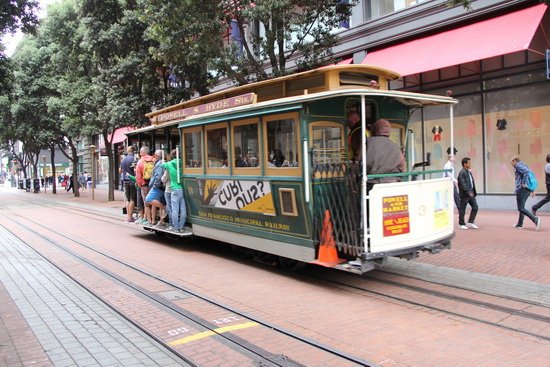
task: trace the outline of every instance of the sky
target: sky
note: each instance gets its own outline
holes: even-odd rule
[[[2,38],[2,43],[6,49],[6,55],[10,57],[13,55],[18,44],[23,38],[23,34],[19,31],[15,34],[5,34]],[[38,15],[39,18],[43,18],[46,14],[46,6],[52,3],[58,2],[60,0],[39,0],[40,8]]]

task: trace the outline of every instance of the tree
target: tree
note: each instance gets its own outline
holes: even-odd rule
[[[225,69],[237,65],[243,70],[260,80],[273,76],[284,75],[288,73],[288,62],[293,59],[298,68],[308,70],[332,61],[332,55],[331,48],[337,43],[337,37],[335,33],[341,23],[349,19],[353,7],[358,1],[310,0],[273,0],[258,2],[251,0],[224,0],[225,23],[231,24],[238,29],[238,39],[242,39],[243,54],[235,53],[233,48],[225,48],[225,61],[219,65]],[[264,71],[264,60],[267,60],[271,69],[270,75]]]
[[[223,49],[223,45],[221,36],[223,31],[221,22],[222,10],[218,2],[190,0],[180,1],[150,0],[144,2],[143,20],[149,24],[145,34],[146,38],[154,41],[149,49],[154,59],[160,63],[159,74],[163,76],[163,99],[160,106],[164,107],[190,98],[194,93],[205,95],[209,93],[209,89],[217,80],[214,70],[208,70],[212,60],[218,57]]]
[[[251,0],[225,0],[220,3],[195,0],[173,2],[167,5],[165,1],[153,0],[145,4],[145,14],[150,23],[147,35],[158,42],[159,46],[153,50],[155,57],[168,65],[176,66],[176,72],[181,79],[189,82],[190,93],[195,91],[202,95],[208,93],[208,88],[216,82],[216,76],[224,75],[242,85],[257,80],[261,80],[289,73],[287,62],[293,59],[299,68],[309,69],[331,61],[331,47],[337,42],[334,30],[338,28],[339,23],[350,16],[352,7],[358,1],[310,0],[264,0],[260,2]]]
[[[94,120],[89,117],[94,115],[96,109],[93,99],[93,92],[94,86],[92,82],[90,56],[82,47],[83,33],[76,3],[72,0],[67,0],[59,4],[55,4],[49,7],[49,14],[42,26],[39,35],[43,43],[49,45],[50,52],[49,74],[54,79],[57,93],[50,96],[47,102],[48,111],[55,124],[51,127],[52,137],[50,148],[57,146],[61,149],[62,154],[71,161],[75,196],[80,197],[80,188],[78,184],[78,159],[76,142],[84,136],[91,136],[97,133],[95,129]]]
[[[11,107],[11,118],[3,123],[12,124],[6,126],[10,133],[9,140],[20,140],[24,146],[25,158],[18,158],[23,166],[26,161],[33,166],[33,177],[38,177],[38,166],[40,155],[40,150],[47,147],[48,143],[52,140],[53,121],[48,113],[47,101],[50,96],[56,94],[54,79],[49,75],[47,66],[50,60],[48,47],[42,47],[36,37],[30,36],[25,39],[13,59],[14,66],[15,82],[13,97]]]
[[[8,0],[0,2],[0,33],[5,33],[7,32],[12,33],[21,28],[24,32],[29,32],[34,30],[38,22],[35,12],[38,8],[38,0]]]
[[[142,20],[140,7],[137,0],[108,0],[100,2],[93,0],[82,0],[79,11],[82,27],[82,44],[84,51],[89,57],[89,67],[87,71],[93,86],[90,97],[91,103],[86,110],[88,125],[103,136],[109,161],[109,200],[114,200],[114,173],[115,162],[112,141],[115,129],[129,125],[140,126],[148,122],[144,116],[152,106],[162,100],[157,71],[159,64],[152,61],[147,50],[152,46],[151,41],[144,40],[144,33],[148,24]]]

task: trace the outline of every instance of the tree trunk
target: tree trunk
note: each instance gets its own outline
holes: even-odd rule
[[[71,160],[73,168],[72,176],[73,180],[73,184],[74,196],[76,197],[80,197],[78,178],[78,160],[77,151],[76,147],[72,144],[71,145],[72,158]],[[93,156],[92,159],[96,159]]]
[[[56,194],[57,193],[56,191],[57,181],[55,163],[55,147],[53,144],[50,148],[50,154],[51,154],[50,158],[51,162],[52,180],[52,194]]]
[[[103,131],[103,136],[105,144],[106,151],[108,159],[109,170],[108,171],[108,201],[115,201],[114,192],[115,181],[116,179],[115,166],[114,151],[112,143],[112,139],[114,134],[110,134],[106,131]],[[108,139],[109,135],[111,139]]]

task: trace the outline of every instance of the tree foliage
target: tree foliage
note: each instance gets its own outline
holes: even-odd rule
[[[158,46],[152,50],[155,57],[176,70],[177,75],[183,80],[189,82],[190,93],[194,91],[204,95],[218,76],[225,76],[241,84],[264,79],[289,73],[289,62],[301,69],[309,69],[331,61],[331,48],[337,41],[335,32],[341,22],[349,18],[353,6],[358,1],[310,0],[264,0],[260,2],[252,0],[224,0],[220,2],[209,2],[196,0],[170,1],[153,0],[146,2],[145,15],[151,22],[146,34],[158,42]]]
[[[242,44],[243,52],[239,53],[233,48],[226,48],[218,68],[227,73],[236,66],[243,78],[260,80],[275,76],[288,74],[288,64],[292,59],[299,69],[310,69],[332,61],[331,47],[335,45],[337,41],[336,32],[339,28],[341,23],[349,19],[353,7],[358,1],[310,0],[270,0],[258,2],[253,0],[224,0],[223,3],[225,23],[237,28],[239,37],[244,42],[237,42],[238,47]],[[270,65],[270,72],[266,71],[264,67],[265,60]]]
[[[81,45],[88,58],[81,63],[87,63],[85,70],[92,86],[89,98],[91,102],[86,111],[86,125],[102,135],[104,139],[111,169],[109,173],[109,199],[114,200],[114,153],[112,147],[112,140],[115,129],[129,125],[140,126],[147,122],[145,115],[151,107],[163,99],[159,87],[159,77],[156,71],[158,66],[149,56],[148,49],[153,45],[143,37],[148,24],[143,20],[140,1],[134,0],[108,0],[99,2],[94,0],[81,0],[79,11],[82,38]]]
[[[38,22],[36,14],[38,7],[38,0],[5,0],[0,3],[0,33],[12,33],[19,29],[21,29],[26,32],[30,32],[34,30]]]
[[[218,2],[210,1],[186,0],[178,1],[151,0],[143,2],[144,8],[143,19],[149,23],[146,33],[146,38],[154,41],[149,50],[154,59],[160,62],[158,72],[163,78],[163,86],[164,98],[162,105],[166,106],[178,102],[183,99],[188,99],[195,93],[202,95],[209,94],[209,88],[216,82],[216,75],[209,68],[212,59],[216,58],[222,52],[223,46],[221,39],[222,30],[221,17],[222,11]]]

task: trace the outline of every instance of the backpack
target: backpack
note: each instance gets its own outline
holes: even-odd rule
[[[146,161],[144,165],[143,178],[145,180],[150,180],[153,174],[154,167],[154,163],[151,161]]]
[[[533,192],[535,191],[538,185],[538,183],[535,175],[532,171],[528,171],[527,176],[526,183],[527,189]]]

